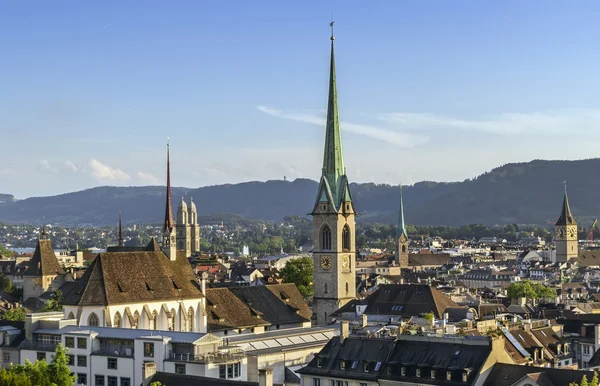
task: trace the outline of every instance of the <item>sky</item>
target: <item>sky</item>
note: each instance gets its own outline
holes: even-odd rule
[[[600,156],[600,1],[506,0],[501,2],[416,0],[404,1],[305,0],[199,1],[30,1],[0,1],[0,191],[21,198],[59,194],[104,185],[129,186],[164,184],[166,139],[171,143],[172,185],[191,187],[269,179],[319,178],[322,163],[330,49],[330,19],[335,19],[336,69],[345,164],[350,181],[409,185],[422,180],[453,181],[471,178],[506,163],[545,159],[580,159]]]

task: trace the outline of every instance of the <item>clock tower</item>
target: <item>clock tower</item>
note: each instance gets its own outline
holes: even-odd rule
[[[331,322],[331,314],[351,300],[356,298],[355,257],[355,212],[344,165],[337,99],[334,52],[333,21],[332,24],[330,75],[325,144],[322,174],[314,207],[312,212],[313,220],[313,230],[314,288],[313,309],[317,324],[325,324]]]
[[[409,249],[408,251],[409,241],[408,234],[406,230],[404,218],[403,203],[402,190],[402,186],[400,186],[400,199],[399,214],[397,230],[397,238],[396,253],[395,257],[396,263],[402,268],[408,268],[409,262]]]
[[[555,230],[556,260],[558,262],[565,262],[570,259],[578,257],[578,228],[575,220],[571,213],[566,189],[566,185],[561,215],[556,223]]]

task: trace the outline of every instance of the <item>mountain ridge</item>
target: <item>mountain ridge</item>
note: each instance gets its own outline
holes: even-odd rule
[[[513,223],[545,225],[558,219],[563,193],[563,181],[567,180],[572,211],[580,223],[600,216],[600,198],[595,193],[600,187],[600,158],[571,161],[537,160],[520,163],[511,163],[497,167],[476,177],[457,182],[422,181],[403,188],[406,222],[418,225],[463,225],[477,223],[488,225]],[[53,196],[28,198],[19,201],[7,194],[0,195],[11,199],[0,200],[0,221],[11,223],[40,223],[43,216],[47,222],[72,226],[85,225],[99,226],[115,224],[118,212],[122,210],[124,223],[160,223],[164,214],[165,186],[120,187],[102,186]],[[293,181],[276,180],[244,182],[236,184],[213,185],[199,188],[172,187],[174,213],[182,196],[193,197],[199,216],[221,213],[233,213],[249,219],[278,221],[289,215],[305,216],[312,209],[317,192],[318,182],[309,179],[299,178]],[[352,183],[350,189],[359,213],[358,222],[396,223],[399,197],[398,186],[372,183]]]

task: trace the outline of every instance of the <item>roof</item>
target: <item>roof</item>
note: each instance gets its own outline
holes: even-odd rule
[[[107,305],[178,299],[195,299],[204,297],[187,258],[178,256],[173,262],[162,252],[138,251],[140,252],[110,252],[100,253],[64,300],[64,305]]]
[[[425,285],[393,284],[381,285],[377,291],[376,291],[367,298],[367,307],[365,311],[366,314],[376,314],[406,316],[417,316],[424,313],[433,312],[436,318],[441,318],[447,308],[460,308],[460,306],[445,295],[435,288]]]
[[[593,376],[594,372],[588,371],[561,369],[547,368],[497,363],[495,363],[483,386],[511,386],[526,376],[530,375],[533,379],[537,378],[540,383],[534,382],[541,386],[561,386],[568,385],[573,382],[579,383],[584,375],[590,380]],[[540,379],[541,373],[545,375]]]
[[[195,386],[199,385],[208,386],[258,386],[258,382],[247,382],[228,379],[224,379],[191,375],[180,374],[161,372],[157,372],[151,377],[149,384],[155,382],[159,382],[163,385],[168,386],[176,385],[177,386]]]
[[[216,288],[206,288],[208,330],[213,331],[225,329],[307,322],[311,320],[312,312],[293,283],[260,286]]]
[[[25,276],[37,276],[56,275],[65,274],[57,259],[50,240],[44,239],[39,239],[35,251],[30,261],[27,270],[22,274]]]
[[[565,192],[563,200],[562,210],[559,218],[556,223],[557,226],[572,225],[577,225],[577,224],[573,216],[572,216],[568,200],[567,192],[565,187]]]
[[[372,380],[376,380],[383,371],[385,362],[395,342],[390,339],[371,339],[355,337],[347,337],[341,345],[339,337],[335,337],[313,358],[309,364],[298,372],[302,374],[321,375],[325,375],[329,377]],[[344,369],[341,368],[341,362],[344,362]],[[364,371],[366,366],[368,371]]]
[[[452,263],[452,259],[450,255],[445,253],[435,254],[429,254],[419,253],[417,254],[409,254],[409,266],[441,266],[447,264]]]

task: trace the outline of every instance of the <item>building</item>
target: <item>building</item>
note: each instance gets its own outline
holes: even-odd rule
[[[529,385],[533,386],[568,385],[575,383],[579,384],[585,375],[590,382],[595,373],[591,371],[583,371],[564,369],[544,368],[529,366],[521,366],[512,364],[496,363],[493,367],[483,386],[520,386]]]
[[[356,296],[355,261],[355,210],[351,196],[343,158],[337,94],[334,54],[334,37],[332,33],[329,91],[324,156],[322,172],[315,204],[311,214],[313,218],[313,231],[314,247],[313,251],[314,267],[314,304],[313,308],[317,324],[325,324],[331,320],[331,314]]]
[[[177,249],[184,251],[186,257],[190,257],[200,252],[200,228],[197,217],[197,208],[191,197],[189,207],[186,203],[183,197],[182,198],[178,208],[176,228],[177,230]]]
[[[8,321],[0,321],[0,369],[10,367],[11,365],[20,363],[20,352],[18,347],[23,341],[25,337],[24,328],[24,322]]]
[[[567,194],[565,186],[565,190],[561,214],[556,224],[555,229],[556,259],[557,262],[565,262],[570,259],[578,257],[578,230],[577,223],[571,213]]]
[[[63,284],[65,271],[59,264],[52,246],[51,242],[47,237],[45,227],[43,227],[40,238],[37,243],[35,251],[29,263],[28,267],[23,274],[23,300],[26,301],[31,298],[37,298],[45,292],[51,289],[57,289]]]
[[[395,257],[396,263],[402,268],[409,268],[409,240],[405,225],[404,216],[403,206],[402,187],[400,187],[400,196],[399,217],[397,229],[397,244]]]

